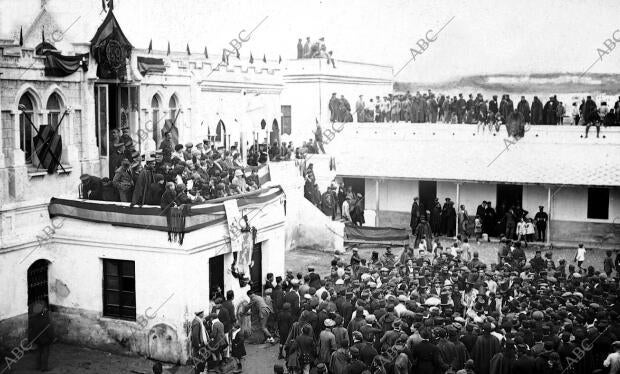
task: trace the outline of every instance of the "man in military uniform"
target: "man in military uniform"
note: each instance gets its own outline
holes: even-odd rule
[[[543,241],[543,243],[546,239],[546,233],[548,217],[547,213],[543,211],[544,207],[543,206],[539,206],[539,212],[537,212],[534,218],[536,224],[537,234],[537,240],[539,241]]]

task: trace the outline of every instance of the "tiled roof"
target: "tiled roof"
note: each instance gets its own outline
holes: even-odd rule
[[[375,125],[376,134],[369,136],[368,124],[362,131],[352,132],[349,125],[329,146],[329,152],[335,155],[337,164],[336,173],[341,176],[395,179],[408,179],[530,184],[563,185],[620,186],[620,143],[615,139],[620,133],[608,134],[606,139],[582,139],[583,128],[573,128],[566,134],[557,134],[561,129],[548,132],[540,131],[540,137],[535,133],[542,128],[526,133],[524,138],[513,144],[506,144],[504,128],[495,136],[475,134],[475,126],[468,126],[463,132],[463,126],[428,124],[424,129],[418,125],[412,125],[404,130],[398,125]]]

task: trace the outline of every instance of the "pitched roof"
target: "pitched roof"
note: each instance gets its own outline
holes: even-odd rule
[[[368,124],[356,134],[350,128],[359,124],[350,124],[328,148],[336,157],[336,170],[339,176],[396,179],[436,180],[449,181],[578,186],[620,186],[620,142],[615,138],[620,138],[620,130],[602,129],[610,139],[580,138],[584,128],[573,128],[562,136],[560,127],[549,132],[547,128],[552,126],[536,126],[520,140],[513,144],[506,143],[503,127],[496,136],[476,134],[476,127],[471,125],[408,125],[404,128],[385,124],[375,125],[374,130],[367,130]]]

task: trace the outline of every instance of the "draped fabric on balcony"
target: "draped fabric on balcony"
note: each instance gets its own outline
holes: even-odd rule
[[[43,52],[45,55],[44,68],[45,76],[62,77],[67,76],[77,71],[81,66],[84,71],[88,71],[88,53],[82,54],[78,54],[74,56],[66,56],[56,51],[46,50]]]
[[[166,218],[159,206],[135,206],[130,208],[128,203],[111,202],[77,199],[66,199],[52,198],[48,207],[50,218],[63,217],[87,221],[141,229],[170,232]],[[283,190],[278,186],[233,196],[212,200],[206,203],[189,205],[183,213],[183,227],[174,227],[174,234],[184,234],[214,225],[226,222],[226,215],[223,201],[236,198],[239,208],[261,207],[274,203],[280,203],[284,195]]]

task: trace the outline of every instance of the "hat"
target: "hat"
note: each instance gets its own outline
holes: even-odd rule
[[[235,177],[242,176],[243,174],[243,173],[240,169],[236,169],[238,170],[235,170],[234,175]]]
[[[342,279],[337,279],[335,283],[337,285],[342,285],[344,284],[344,280]]]
[[[202,310],[197,310],[199,311],[195,311],[195,315],[198,316],[204,315],[204,311]]]
[[[191,142],[189,142],[185,144],[186,149],[187,148],[191,148],[193,147],[193,143]]]
[[[335,326],[335,321],[331,319],[326,319],[324,322],[324,323],[326,327],[331,327]]]

